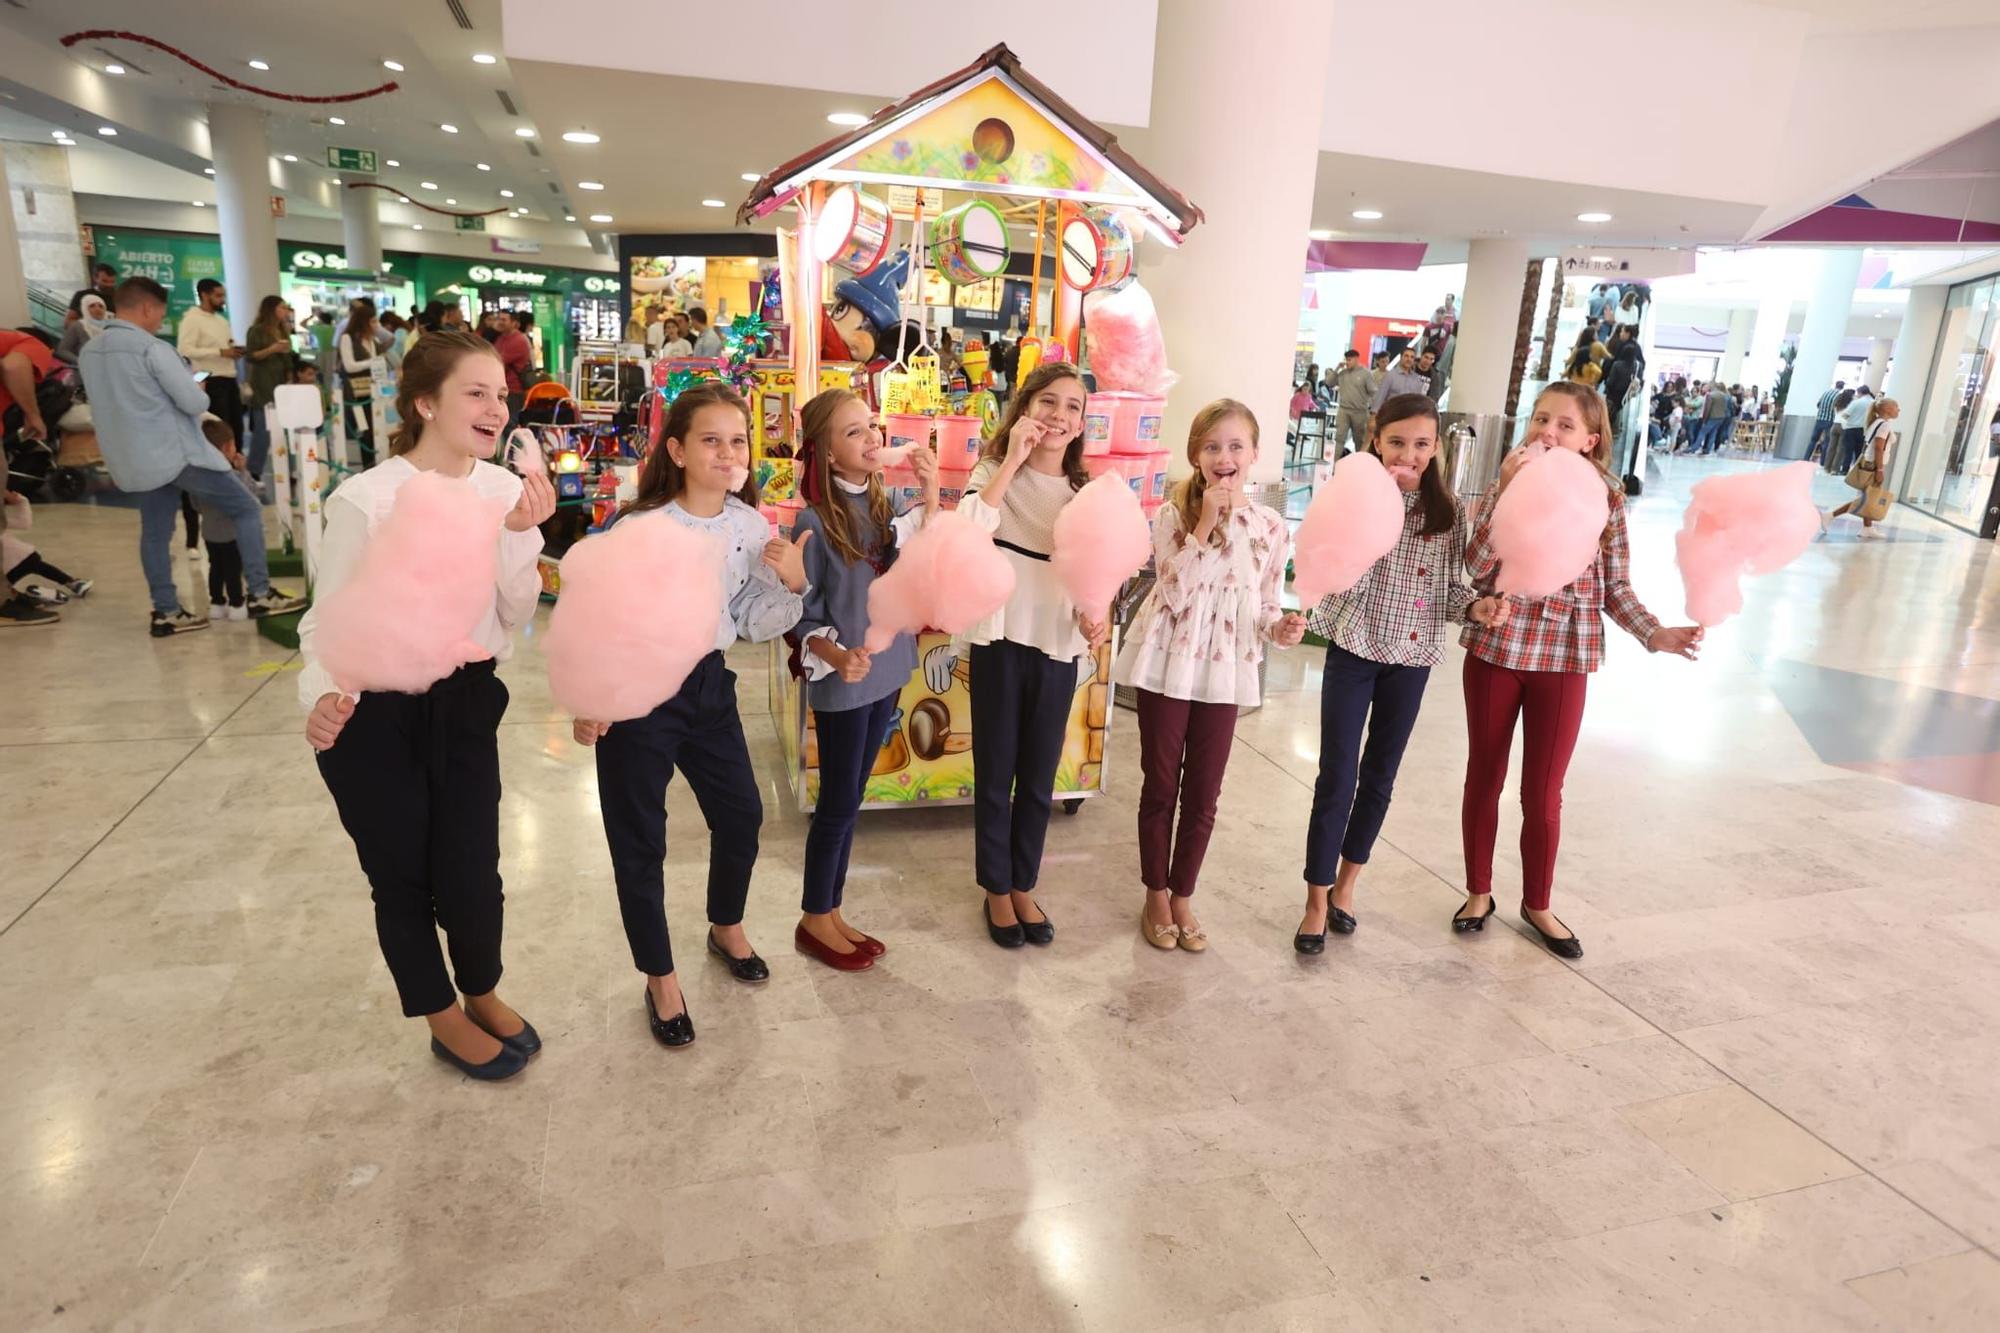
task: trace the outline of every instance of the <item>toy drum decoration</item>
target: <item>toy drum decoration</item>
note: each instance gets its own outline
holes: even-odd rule
[[[930,242],[932,256],[939,275],[955,287],[994,278],[1004,272],[1011,251],[1003,217],[994,205],[984,200],[974,200],[940,215],[932,224]]]
[[[1086,292],[1115,286],[1130,276],[1132,265],[1132,242],[1129,230],[1123,221],[1107,210],[1092,209],[1070,219],[1061,232],[1060,272],[1063,282],[1073,289]]]
[[[865,275],[875,269],[888,254],[892,236],[893,220],[886,204],[850,185],[842,185],[829,194],[817,222],[814,249],[819,260],[857,276]]]

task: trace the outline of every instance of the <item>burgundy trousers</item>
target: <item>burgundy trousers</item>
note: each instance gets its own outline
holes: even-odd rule
[[[1500,797],[1505,784],[1517,717],[1525,723],[1520,793],[1523,815],[1520,850],[1524,873],[1523,904],[1542,911],[1549,907],[1560,835],[1563,784],[1580,730],[1588,677],[1585,673],[1510,670],[1466,655],[1463,682],[1469,737],[1469,752],[1462,808],[1462,830],[1468,893],[1490,893]]]
[[[1238,711],[1237,705],[1190,702],[1139,689],[1137,693],[1143,779],[1137,819],[1142,881],[1149,891],[1167,890],[1182,898],[1193,894],[1211,834]]]

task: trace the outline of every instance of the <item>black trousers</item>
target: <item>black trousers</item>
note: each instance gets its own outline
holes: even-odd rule
[[[235,541],[211,541],[206,544],[209,560],[208,583],[210,604],[240,607],[244,604],[243,565],[240,548]]]
[[[1341,859],[1362,866],[1369,861],[1390,803],[1395,778],[1422,703],[1431,668],[1377,663],[1329,643],[1322,686],[1320,759],[1308,829],[1305,877],[1309,884],[1331,885]]]
[[[595,747],[602,817],[611,855],[622,919],[635,966],[651,977],[675,971],[664,905],[664,861],[667,845],[666,790],[677,768],[692,789],[711,834],[707,900],[709,922],[724,926],[740,924],[759,847],[762,806],[737,707],[735,678],[718,650],[701,660],[676,696],[642,718],[615,723]]]
[[[1078,679],[1076,662],[1054,660],[1037,649],[1003,640],[969,649],[977,882],[989,895],[1036,888],[1053,801],[1053,789]]]
[[[210,411],[229,427],[231,435],[241,441],[244,435],[244,418],[240,382],[234,375],[223,376],[211,374],[203,385],[210,404]]]
[[[856,821],[871,771],[889,733],[900,699],[893,693],[873,703],[846,710],[815,712],[820,774],[819,792],[806,837],[801,911],[812,914],[826,914],[841,905]]]
[[[186,526],[186,546],[189,551],[197,550],[200,540],[200,517],[192,496],[182,491],[180,503]],[[171,535],[171,520],[169,515],[169,540]]]
[[[438,947],[437,929],[445,931],[457,991],[476,996],[492,991],[500,981],[503,896],[499,865],[498,812],[501,788],[496,736],[509,696],[489,661],[464,666],[422,695],[364,692],[335,745],[316,758],[372,889],[378,940],[407,1016],[430,1015],[452,1006],[457,999]]]

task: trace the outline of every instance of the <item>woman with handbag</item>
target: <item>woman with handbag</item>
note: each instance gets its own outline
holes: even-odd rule
[[[1894,398],[1882,397],[1875,401],[1868,414],[1861,453],[1846,476],[1847,484],[1863,494],[1830,512],[1828,520],[1852,513],[1862,518],[1864,537],[1872,536],[1874,523],[1886,517],[1894,498],[1887,484],[1887,465],[1891,449],[1900,437],[1890,426],[1900,415],[1900,406]]]

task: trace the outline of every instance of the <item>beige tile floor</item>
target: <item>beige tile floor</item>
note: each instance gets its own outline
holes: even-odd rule
[[[699,1043],[671,1054],[649,1041],[614,911],[590,765],[547,700],[532,639],[505,672],[515,699],[503,733],[509,996],[539,1024],[548,1048],[523,1079],[487,1088],[448,1074],[400,1015],[374,946],[365,888],[299,735],[293,662],[238,624],[166,644],[144,637],[131,511],[45,508],[35,536],[102,589],[60,627],[0,642],[0,1328],[511,1330],[660,1328],[1989,1329],[2000,1323],[2000,808],[1823,764],[1769,684],[1770,663],[1796,660],[1994,700],[2000,693],[1994,549],[1902,512],[1903,542],[1823,545],[1761,585],[1696,666],[1617,647],[1594,693],[1571,779],[1558,906],[1589,949],[1577,967],[1533,947],[1507,919],[1470,942],[1445,929],[1462,879],[1456,809],[1464,754],[1456,659],[1437,673],[1359,909],[1362,930],[1312,962],[1293,956],[1302,834],[1316,759],[1317,657],[1299,651],[1275,665],[1270,705],[1243,722],[1199,905],[1215,944],[1204,957],[1156,953],[1137,938],[1132,717],[1118,718],[1110,795],[1054,827],[1044,898],[1062,933],[1051,951],[998,952],[980,930],[965,811],[868,817],[858,842],[848,910],[893,948],[872,974],[834,975],[788,949],[805,822],[781,800],[758,654],[737,653],[745,711],[770,810],[748,924],[775,972],[761,990],[736,985],[698,953],[704,833],[684,789],[673,791],[670,896]],[[1637,506],[1638,584],[1659,608],[1675,603],[1669,539],[1691,464]]]

